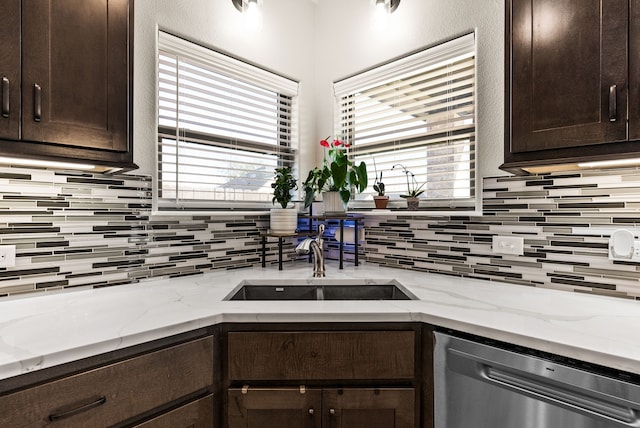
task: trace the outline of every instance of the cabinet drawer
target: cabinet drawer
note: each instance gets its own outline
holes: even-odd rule
[[[14,393],[0,397],[0,426],[27,427],[62,426],[66,428],[96,426],[109,426],[195,392],[211,387],[213,380],[213,337],[207,337],[153,352]]]
[[[322,332],[230,332],[228,336],[228,376],[231,381],[269,380],[301,380],[412,379],[415,373],[415,331],[324,331]]]
[[[209,395],[200,399],[185,405],[143,423],[135,426],[134,428],[210,428],[214,427],[213,420],[214,402],[213,395]]]

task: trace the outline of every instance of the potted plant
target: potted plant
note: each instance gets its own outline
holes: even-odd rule
[[[415,175],[402,164],[397,164],[392,167],[392,170],[398,167],[402,169],[406,177],[407,187],[407,194],[402,194],[399,196],[407,200],[407,208],[410,210],[417,210],[419,207],[419,196],[423,194],[424,190],[423,188],[425,183],[419,184],[415,178]]]
[[[275,169],[275,173],[274,180],[271,185],[273,189],[273,195],[272,204],[278,203],[280,207],[270,209],[270,232],[276,234],[294,234],[297,228],[297,211],[292,207],[288,207],[292,199],[292,192],[298,188],[296,179],[293,177],[291,167],[286,166]]]
[[[350,145],[339,139],[335,139],[329,143],[329,137],[320,141],[321,146],[329,150],[323,161],[322,168],[316,167],[310,171],[303,185],[305,194],[305,207],[311,206],[316,194],[323,192],[323,200],[325,204],[325,212],[344,212],[346,205],[352,196],[352,190],[361,192],[365,190],[368,184],[367,171],[365,161],[357,165],[348,158],[348,149]]]
[[[375,181],[373,187],[373,188],[378,194],[373,196],[376,209],[386,209],[389,199],[389,197],[385,193],[385,185],[382,181],[382,170],[378,176],[376,164],[375,163],[375,158],[374,161]]]

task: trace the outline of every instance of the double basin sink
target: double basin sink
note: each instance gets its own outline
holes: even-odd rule
[[[223,300],[243,301],[330,300],[413,300],[417,298],[399,283],[394,280],[328,280],[317,279],[313,280],[244,280]]]

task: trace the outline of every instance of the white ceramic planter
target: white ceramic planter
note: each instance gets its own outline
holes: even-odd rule
[[[276,234],[291,234],[295,233],[297,226],[298,214],[296,208],[272,208],[270,211],[270,232]]]
[[[347,211],[345,205],[340,197],[340,193],[336,191],[332,191],[330,192],[323,192],[323,197],[324,211],[326,214],[337,213],[343,213]]]

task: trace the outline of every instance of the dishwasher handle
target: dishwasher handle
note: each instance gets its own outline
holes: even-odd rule
[[[617,422],[629,427],[636,428],[640,427],[640,419],[634,410],[628,407],[615,404],[586,395],[578,391],[549,384],[541,380],[526,377],[488,365],[482,364],[481,376],[493,383],[510,387],[524,393],[561,405],[585,411],[592,415]]]
[[[581,388],[565,383],[556,379],[552,381],[535,373],[531,373],[509,366],[503,366],[491,360],[453,348],[447,349],[448,367],[453,370],[498,386],[516,391],[534,398],[577,411],[611,422],[615,422],[620,426],[632,428],[640,428],[640,418],[636,410],[628,406],[599,398],[594,395],[589,395],[582,392]]]

